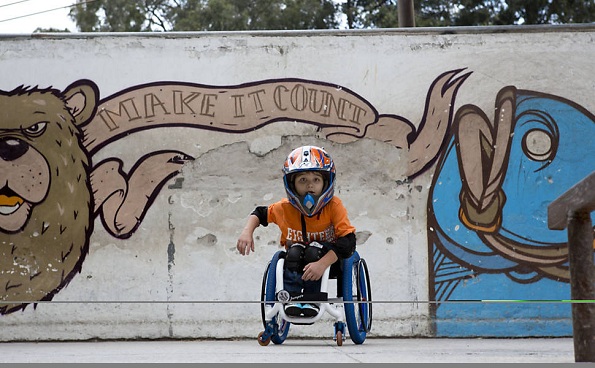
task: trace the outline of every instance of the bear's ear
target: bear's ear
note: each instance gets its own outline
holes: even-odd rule
[[[77,126],[82,126],[94,117],[97,107],[99,94],[97,85],[93,82],[89,80],[79,80],[66,88],[63,93],[64,99],[66,106],[70,111],[75,120]]]

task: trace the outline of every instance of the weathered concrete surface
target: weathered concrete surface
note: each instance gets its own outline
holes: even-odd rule
[[[234,247],[246,217],[256,205],[267,204],[284,196],[280,168],[285,157],[296,145],[315,144],[328,148],[336,162],[338,173],[336,194],[343,200],[358,231],[358,250],[368,263],[375,300],[404,302],[375,304],[372,336],[432,336],[428,278],[427,201],[433,173],[430,169],[408,183],[404,178],[408,152],[382,141],[365,139],[340,144],[323,139],[315,126],[291,122],[277,122],[253,131],[236,134],[186,128],[143,131],[109,145],[93,156],[94,163],[113,156],[121,158],[127,171],[148,151],[175,148],[196,158],[160,191],[140,226],[129,239],[117,239],[106,232],[97,218],[88,256],[79,274],[53,299],[58,303],[41,303],[24,311],[0,317],[1,340],[73,340],[123,338],[221,338],[254,336],[262,329],[258,302],[264,267],[276,249],[278,233],[274,227],[258,229],[256,254],[240,258]],[[102,99],[132,86],[155,81],[186,81],[219,87],[273,78],[302,78],[336,83],[359,93],[382,113],[400,115],[419,126],[430,82],[445,71],[466,67],[474,73],[459,92],[456,107],[470,102],[491,113],[496,95],[503,86],[512,85],[563,96],[595,112],[592,87],[593,29],[567,28],[542,32],[529,28],[525,33],[502,28],[488,32],[474,29],[458,32],[425,30],[369,32],[322,32],[193,34],[151,35],[80,35],[0,38],[0,66],[12,72],[3,74],[0,89],[10,90],[20,85],[53,86],[60,89],[81,78],[91,79],[99,86]],[[290,333],[297,338],[330,336],[331,322],[295,328]],[[348,347],[358,353],[379,344],[381,350],[405,345],[413,348],[416,340],[376,340],[362,347]],[[565,340],[537,340],[546,345]],[[7,345],[2,346],[19,347],[63,345]],[[391,356],[396,362],[406,348]],[[246,355],[259,348],[248,344]],[[341,359],[354,359],[341,353]]]
[[[288,340],[282,345],[259,346],[256,340],[132,341],[117,341],[81,342],[5,343],[0,345],[0,362],[5,363],[293,363],[297,362],[302,363],[573,363],[572,339],[564,338],[548,339],[370,339],[360,346],[347,341],[339,348],[333,340],[316,340],[306,339]]]

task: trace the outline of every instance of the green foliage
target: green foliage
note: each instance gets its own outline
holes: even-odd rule
[[[513,12],[516,19],[523,19],[525,24],[558,24],[581,23],[590,23],[595,21],[595,0],[537,0],[531,1],[507,0],[506,2],[511,12]]]
[[[181,0],[177,6],[171,8],[169,13],[173,26],[173,31],[219,31],[242,30],[279,30],[302,29],[324,29],[335,28],[337,24],[335,17],[336,10],[334,3],[330,0]]]
[[[213,31],[326,29],[347,28],[351,29],[374,28],[398,28],[398,10],[399,0],[108,0],[78,0],[71,10],[70,15],[81,32],[131,32],[154,31]],[[587,23],[595,21],[595,0],[414,0],[416,27],[467,26]]]
[[[163,16],[163,11],[169,8],[169,1],[165,0],[98,0],[90,1],[78,0],[75,6],[72,7],[69,14],[71,18],[77,25],[78,29],[82,32],[135,32],[161,30],[166,32],[168,25],[166,20]]]
[[[346,15],[347,23],[347,28],[351,29],[366,28],[393,28],[398,27],[398,17],[397,0],[346,0],[341,7],[341,11]]]
[[[455,1],[437,0],[421,0],[416,2],[416,21],[418,26],[473,26],[496,25],[544,24],[590,23],[595,21],[595,0],[459,0]]]

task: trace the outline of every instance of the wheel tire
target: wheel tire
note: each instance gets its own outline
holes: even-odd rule
[[[367,264],[364,259],[360,259],[359,264],[357,268],[358,272],[357,281],[358,279],[358,285],[357,289],[358,301],[372,302],[372,294],[370,281],[368,269]],[[359,313],[361,320],[365,322],[363,326],[366,332],[366,333],[370,331],[372,326],[372,303],[361,303],[359,308]]]
[[[265,302],[269,301],[274,302],[276,301],[275,289],[276,285],[276,269],[278,261],[284,255],[284,251],[277,251],[267,266],[263,278],[261,292],[261,316],[264,328],[266,329],[265,310]],[[270,337],[274,344],[282,344],[285,340],[288,334],[290,326],[290,322],[286,321],[277,314],[273,319],[274,327],[274,334]]]
[[[350,337],[354,343],[361,344],[365,341],[367,334],[371,328],[372,314],[372,310],[371,297],[371,291],[367,266],[364,260],[360,258],[359,254],[356,252],[351,257],[343,261],[343,300],[346,302],[344,306],[346,321]],[[366,303],[349,303],[354,301]]]
[[[258,343],[262,346],[266,346],[270,344],[271,338],[265,339],[267,340],[262,340],[262,336],[264,332],[260,332],[258,336]]]

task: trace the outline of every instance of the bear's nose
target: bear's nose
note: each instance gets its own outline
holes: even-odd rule
[[[19,139],[10,137],[6,137],[4,138],[0,138],[0,158],[6,161],[11,161],[17,159],[22,156],[28,151],[29,145],[25,142]]]

